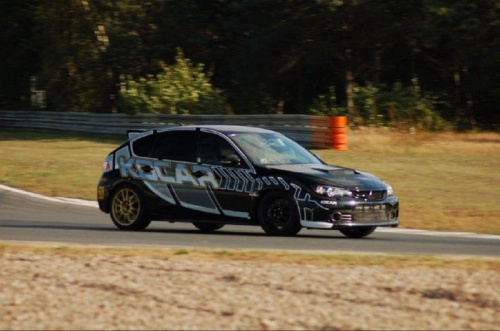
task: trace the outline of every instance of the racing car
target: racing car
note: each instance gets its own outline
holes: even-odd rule
[[[195,125],[162,128],[141,132],[130,131],[126,142],[111,152],[104,161],[102,175],[97,186],[97,198],[100,210],[109,214],[116,227],[122,230],[143,230],[153,221],[188,222],[203,232],[215,231],[228,224],[261,226],[266,234],[278,236],[293,236],[303,228],[312,229],[338,230],[347,237],[360,238],[372,234],[377,227],[398,227],[399,202],[390,185],[373,175],[350,168],[327,164],[296,142],[278,132],[254,127],[219,125]]]

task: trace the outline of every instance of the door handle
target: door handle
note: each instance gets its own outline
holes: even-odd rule
[[[193,174],[196,178],[200,178],[201,177],[206,176],[209,174],[206,171],[202,170],[197,170],[199,171],[195,171]]]

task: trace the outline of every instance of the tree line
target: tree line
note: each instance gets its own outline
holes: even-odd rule
[[[46,91],[46,109],[63,111],[112,112],[145,112],[190,114],[229,113],[234,114],[271,113],[293,113],[326,115],[345,114],[357,125],[384,125],[438,130],[447,128],[466,129],[500,129],[500,6],[497,0],[221,0],[13,0],[0,2],[1,32],[0,108],[5,109],[33,109],[33,90]]]

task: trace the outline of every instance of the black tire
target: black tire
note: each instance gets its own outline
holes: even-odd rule
[[[215,231],[220,229],[225,225],[223,224],[213,223],[193,222],[192,224],[202,232],[207,233]]]
[[[113,192],[111,199],[110,215],[112,220],[116,227],[122,230],[143,230],[149,225],[151,221],[147,216],[146,207],[137,189],[130,185],[126,185],[120,187]]]
[[[355,227],[357,228],[352,228],[340,229],[340,232],[346,236],[346,237],[353,238],[361,238],[369,235],[375,231],[376,227],[359,227],[361,228]]]
[[[301,229],[298,211],[296,206],[296,202],[286,193],[277,191],[273,191],[265,195],[259,203],[257,215],[260,224],[266,234],[276,236],[292,236],[297,234]]]

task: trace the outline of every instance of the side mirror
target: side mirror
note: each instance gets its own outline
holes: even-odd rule
[[[221,163],[221,165],[228,166],[238,166],[241,164],[241,160],[240,159],[237,155],[233,154],[231,154],[227,156],[222,158]]]

